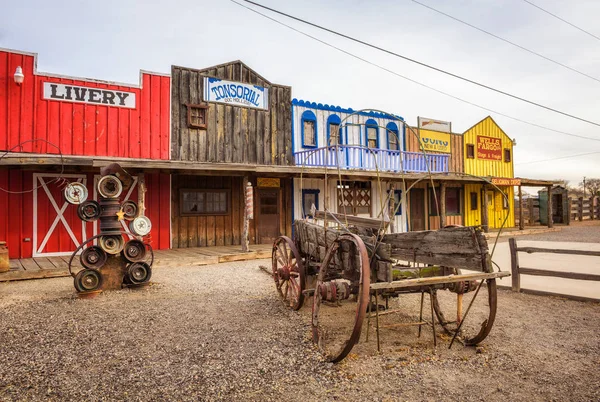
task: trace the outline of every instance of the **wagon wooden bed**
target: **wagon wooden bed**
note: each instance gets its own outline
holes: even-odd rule
[[[351,217],[319,211],[314,216],[325,220],[296,220],[294,240],[282,235],[274,242],[272,256],[272,273],[279,296],[291,309],[299,310],[308,298],[312,297],[312,327],[313,339],[329,361],[338,362],[345,358],[359,340],[365,317],[375,317],[377,340],[379,350],[380,316],[394,311],[380,311],[379,301],[393,297],[405,293],[421,293],[421,302],[419,321],[407,325],[418,325],[420,334],[422,325],[431,325],[435,342],[435,320],[453,339],[459,339],[466,345],[476,345],[486,338],[494,323],[497,306],[496,279],[511,275],[507,272],[493,272],[486,239],[480,229],[473,227],[448,227],[438,230],[388,234],[383,233],[381,220]],[[469,330],[464,325],[477,294],[485,288],[487,308],[482,320]],[[456,294],[456,315],[443,311],[438,291],[445,290]],[[431,303],[431,318],[428,323],[423,317],[423,298],[427,293]],[[463,315],[463,294],[472,293],[472,298]],[[352,310],[353,323],[343,322],[343,311]],[[328,226],[345,218],[348,225]],[[470,270],[463,274],[461,269]]]

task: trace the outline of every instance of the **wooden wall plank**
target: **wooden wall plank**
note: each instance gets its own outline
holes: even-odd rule
[[[195,161],[199,160],[198,154],[199,140],[199,129],[192,128],[188,128],[189,144],[189,151],[188,160]],[[197,86],[198,74],[195,72],[189,72],[188,102],[192,104],[199,104],[198,90]]]
[[[180,138],[181,122],[180,115],[182,112],[181,103],[179,99],[180,93],[179,89],[180,85],[181,69],[175,68],[172,71],[171,100],[172,105],[171,126],[171,157],[176,160],[180,159],[180,146],[181,142]]]

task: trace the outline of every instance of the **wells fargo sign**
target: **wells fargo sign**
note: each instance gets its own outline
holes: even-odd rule
[[[449,153],[451,152],[450,141],[450,134],[421,129],[419,130],[421,145],[425,151],[432,151],[436,152]]]
[[[498,186],[517,186],[521,185],[521,179],[511,178],[500,178],[494,177],[491,179],[491,183]]]
[[[204,100],[210,102],[226,103],[235,106],[241,106],[268,110],[268,89],[260,86],[223,80],[211,77],[205,77],[204,82]]]
[[[489,137],[485,136],[477,136],[477,159],[496,160],[502,160],[502,143],[500,138]]]
[[[135,108],[136,104],[135,93],[117,90],[102,88],[88,87],[66,84],[47,82],[43,82],[43,99],[50,100],[63,101],[79,103],[98,104],[110,106],[114,106],[128,108]]]

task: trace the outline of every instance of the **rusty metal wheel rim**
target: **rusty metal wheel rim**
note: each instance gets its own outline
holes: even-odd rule
[[[97,186],[98,192],[102,197],[107,198],[115,198],[119,197],[123,189],[121,181],[115,176],[111,175],[107,175],[100,178]]]
[[[137,203],[131,200],[128,200],[123,203],[121,207],[122,211],[124,214],[124,219],[130,221],[136,218],[138,211],[138,207]]]
[[[79,218],[87,222],[91,222],[96,220],[100,217],[101,213],[101,209],[100,205],[97,201],[91,200],[87,200],[80,204],[77,209],[77,214]]]
[[[457,336],[465,345],[470,346],[476,345],[482,342],[489,334],[494,324],[497,308],[497,294],[496,279],[488,279],[486,282],[488,309],[488,316],[481,324],[477,333],[464,333],[461,327],[461,333]],[[437,291],[433,290],[433,307],[438,321],[444,330],[449,335],[454,336],[456,332],[456,321],[447,320],[441,307],[438,298]],[[465,316],[463,320],[467,321],[471,317]],[[473,303],[477,303],[476,299]]]
[[[135,239],[127,242],[124,247],[122,253],[125,259],[126,259],[130,262],[138,262],[144,260],[146,253],[146,248],[143,242],[139,240]]]
[[[80,261],[83,267],[90,269],[98,269],[102,267],[106,262],[108,257],[106,252],[101,248],[97,246],[90,246],[83,251],[80,256]]]
[[[102,284],[102,277],[99,271],[91,269],[86,269],[77,274],[76,279],[78,283],[78,289],[82,289],[79,291],[92,291],[98,289]]]
[[[72,205],[79,205],[87,199],[88,195],[88,191],[86,187],[82,183],[78,182],[72,182],[68,183],[64,189],[64,197],[67,202]]]
[[[363,321],[366,315],[367,306],[369,301],[370,283],[370,267],[368,253],[363,241],[360,237],[354,234],[343,234],[330,246],[324,258],[320,268],[315,287],[316,290],[322,285],[329,269],[329,264],[343,241],[348,241],[354,244],[358,252],[360,266],[357,267],[360,273],[359,286],[357,297],[357,304],[353,328],[350,336],[340,349],[332,352],[327,351],[322,342],[321,330],[319,328],[319,315],[322,299],[321,292],[315,291],[313,299],[312,319],[311,323],[313,336],[313,341],[325,355],[327,360],[334,363],[341,361],[349,354],[353,347],[359,341]]]
[[[134,263],[129,266],[127,276],[130,283],[134,284],[138,284],[146,282],[150,279],[151,273],[151,269],[149,265],[145,263]]]
[[[120,234],[118,235],[109,235],[101,236],[99,240],[99,245],[106,253],[114,255],[120,253],[123,249],[125,243],[123,238]]]
[[[288,236],[280,236],[274,243],[272,251],[272,275],[279,295],[284,304],[285,304],[293,310],[298,310],[302,307],[304,300],[305,280],[305,272],[303,263],[299,253],[293,241]]]

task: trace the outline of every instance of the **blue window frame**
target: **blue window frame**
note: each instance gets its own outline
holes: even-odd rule
[[[318,148],[318,139],[317,121],[316,116],[311,110],[306,110],[301,117],[301,130],[302,146],[305,148]]]
[[[340,117],[334,114],[333,114],[328,117],[327,122],[327,146],[332,145],[341,144],[344,142],[342,133],[340,129],[341,121]],[[331,138],[333,134],[333,139]]]
[[[398,215],[402,215],[402,207],[401,203],[402,197],[402,190],[394,190],[394,208],[397,208],[395,215],[398,216]],[[390,198],[390,208],[391,206],[391,196]],[[389,189],[388,192],[389,194]]]
[[[379,148],[379,127],[377,122],[373,119],[366,120],[365,129],[365,145],[370,148]]]
[[[319,207],[319,196],[320,190],[316,189],[302,189],[302,205],[301,203],[302,210],[302,217],[308,216],[312,217],[310,211],[313,203],[318,211]]]
[[[386,125],[387,143],[387,148],[390,150],[401,150],[400,143],[400,137],[398,127],[394,122],[390,122]]]

